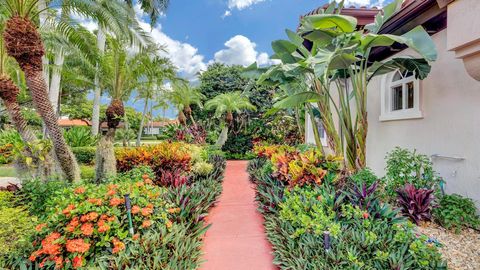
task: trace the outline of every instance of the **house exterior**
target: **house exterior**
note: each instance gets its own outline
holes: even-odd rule
[[[152,135],[157,135],[161,134],[163,128],[169,125],[177,125],[179,124],[178,120],[167,120],[165,121],[157,121],[147,122],[144,128],[143,129],[143,135],[147,136]]]
[[[457,193],[474,199],[480,208],[480,0],[410,0],[404,2],[402,9],[387,22],[381,30],[382,34],[395,34],[400,35],[419,25],[423,26],[432,37],[438,52],[438,60],[432,63],[432,70],[425,80],[417,80],[410,74],[402,74],[395,72],[377,77],[369,83],[367,105],[368,110],[367,165],[379,176],[384,176],[385,160],[386,154],[397,146],[410,149],[416,149],[421,153],[430,156],[436,170],[446,181],[445,189],[447,193]],[[373,50],[370,58],[376,60],[384,60],[394,56],[415,55],[414,51],[398,46]],[[306,142],[314,143],[312,126],[307,118]]]

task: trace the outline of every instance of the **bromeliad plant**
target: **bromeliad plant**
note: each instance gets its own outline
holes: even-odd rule
[[[295,108],[303,105],[312,120],[317,146],[323,152],[323,147],[319,138],[318,129],[313,111],[318,108],[321,122],[327,133],[329,147],[339,156],[344,156],[347,168],[353,172],[365,167],[366,141],[368,127],[367,116],[367,94],[368,84],[376,76],[397,70],[413,72],[417,79],[424,79],[430,71],[429,62],[436,60],[437,55],[434,43],[426,31],[420,25],[401,36],[379,33],[382,26],[400,8],[402,0],[395,0],[378,13],[374,23],[367,25],[364,30],[358,30],[356,17],[341,15],[342,3],[338,6],[334,2],[318,14],[304,17],[297,33],[287,30],[288,40],[278,40],[271,43],[275,53],[272,58],[281,60],[281,64],[271,67],[259,77],[258,83],[295,89],[295,93],[288,95],[273,106],[277,109]],[[395,43],[403,44],[417,53],[419,57],[398,57],[382,62],[370,60],[371,50],[377,47],[391,46]],[[340,126],[336,127],[333,120],[335,115],[340,119]]]
[[[433,206],[432,204],[434,200],[433,190],[429,189],[420,188],[420,189],[415,188],[412,184],[408,184],[402,189],[397,190],[398,196],[398,203],[401,208],[401,212],[404,216],[408,217],[411,221],[418,225],[424,221],[430,221],[432,217],[432,210]]]

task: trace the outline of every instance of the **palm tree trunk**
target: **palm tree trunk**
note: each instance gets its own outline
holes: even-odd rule
[[[136,145],[138,148],[141,144],[141,139],[143,131],[144,122],[145,120],[145,116],[147,112],[148,108],[148,98],[146,98],[145,101],[143,112],[140,124],[139,129],[137,136]]]
[[[98,183],[103,179],[108,176],[112,176],[116,175],[116,161],[113,142],[114,140],[116,128],[109,128],[106,135],[102,137],[99,141],[97,145],[96,158],[96,171],[95,178]]]
[[[215,144],[218,148],[222,148],[226,141],[227,141],[228,137],[228,124],[225,124],[224,127],[223,127],[218,139],[217,138],[217,142]]]
[[[4,34],[5,46],[9,55],[15,58],[24,72],[27,85],[30,90],[34,105],[44,122],[49,135],[52,140],[56,156],[59,163],[68,180],[73,181],[80,180],[80,171],[77,162],[70,149],[66,143],[61,130],[59,126],[51,103],[48,97],[47,86],[42,71],[42,57],[44,53],[43,43],[38,32],[33,22],[26,18],[16,16],[9,19],[6,23]]]
[[[92,127],[91,132],[93,136],[98,135],[100,124],[100,111],[101,93],[100,80],[99,69],[99,65],[97,62],[96,68],[96,72],[94,82],[94,98],[93,102],[92,121]],[[105,29],[100,26],[97,35],[97,47],[101,55],[104,53],[105,49],[106,40]]]
[[[55,112],[58,117],[59,98],[60,92],[61,77],[61,73],[63,66],[65,56],[64,52],[62,48],[55,52],[54,67],[52,72],[52,76],[51,81],[49,92],[49,98],[51,102]]]

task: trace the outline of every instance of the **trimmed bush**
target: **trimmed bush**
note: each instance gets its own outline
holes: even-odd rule
[[[73,146],[72,151],[76,158],[79,163],[84,164],[88,164],[90,165],[94,163],[95,159],[96,152],[96,148],[94,147],[74,147]]]

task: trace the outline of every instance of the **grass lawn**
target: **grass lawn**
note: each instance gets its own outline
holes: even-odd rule
[[[0,165],[0,177],[16,177],[16,175],[15,168],[11,165]]]

